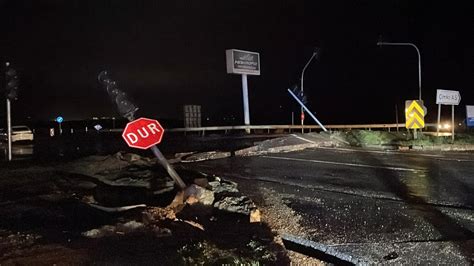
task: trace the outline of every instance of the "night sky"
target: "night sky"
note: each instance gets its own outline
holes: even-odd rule
[[[416,50],[410,47],[376,46],[381,35],[384,41],[415,43],[421,49],[423,98],[429,110],[427,119],[433,123],[436,118],[435,89],[458,89],[462,95],[461,105],[456,109],[460,119],[465,116],[465,104],[474,104],[474,1],[216,1],[70,0],[0,0],[0,62],[10,61],[20,74],[21,86],[20,99],[13,104],[14,118],[20,122],[28,117],[32,120],[47,120],[61,114],[68,120],[117,115],[105,91],[97,82],[97,74],[106,68],[141,109],[142,115],[158,118],[182,119],[182,104],[200,104],[211,124],[233,123],[243,125],[241,86],[240,76],[226,73],[225,50],[232,48],[259,52],[261,57],[261,76],[249,76],[251,124],[291,124],[291,112],[299,113],[299,109],[285,89],[299,82],[301,71],[316,46],[322,49],[320,57],[309,66],[305,75],[305,86],[310,108],[323,123],[394,123],[396,103],[401,117],[405,100],[418,98],[418,75]],[[0,112],[0,119],[4,121],[5,113],[3,106]],[[442,109],[449,118],[449,107]]]

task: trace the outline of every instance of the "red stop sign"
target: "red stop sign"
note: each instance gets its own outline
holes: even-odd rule
[[[130,147],[142,149],[147,149],[154,145],[160,143],[163,136],[164,130],[163,128],[157,120],[145,118],[140,118],[128,123],[125,128],[122,135],[123,138]]]

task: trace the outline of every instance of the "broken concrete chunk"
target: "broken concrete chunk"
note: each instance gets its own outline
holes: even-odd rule
[[[216,194],[227,193],[238,193],[237,184],[237,183],[230,181],[225,180],[220,182],[219,181],[215,181],[209,182],[209,186],[210,186],[212,191]]]
[[[123,160],[127,161],[128,162],[133,162],[141,160],[142,158],[141,156],[136,154],[130,153],[126,153],[126,154],[122,156]]]
[[[144,224],[134,221],[129,221],[129,222],[122,224],[120,223],[116,225],[107,225],[103,226],[100,228],[90,230],[83,233],[81,234],[85,237],[92,238],[98,238],[116,235],[116,234],[120,234],[121,235],[135,232],[140,230],[144,228]]]
[[[115,159],[123,160],[123,156],[122,152],[118,152],[114,154],[113,157],[117,158]]]
[[[209,184],[209,183],[207,178],[195,178],[194,180],[194,184],[195,184],[203,188],[207,188]]]
[[[94,229],[87,231],[81,234],[85,237],[90,238],[99,238],[104,236],[104,231],[97,229]]]
[[[140,229],[144,228],[144,224],[136,221],[129,221],[129,222],[122,224],[118,224],[117,228],[121,231],[125,232],[126,233],[132,232]]]
[[[197,203],[200,201],[194,196],[193,195],[189,196],[186,200],[186,203],[190,205],[192,205]]]
[[[191,155],[184,158],[182,158],[182,162],[196,162],[208,160],[212,160],[226,158],[231,156],[231,153],[229,152],[222,152],[216,151],[213,151],[209,152],[205,152],[194,154]]]
[[[197,199],[201,204],[206,205],[212,205],[214,201],[214,192],[201,187],[195,184],[191,184],[185,191],[185,198],[193,197]]]
[[[246,215],[250,215],[251,211],[257,208],[256,207],[256,206],[248,197],[244,196],[239,196],[241,197],[226,197],[221,200],[214,203],[214,207],[224,211],[235,213],[238,213]]]
[[[143,212],[143,221],[148,224],[152,224],[156,222],[156,221],[171,220],[175,220],[176,218],[176,213],[174,209],[169,207],[164,208],[156,207],[150,207]]]

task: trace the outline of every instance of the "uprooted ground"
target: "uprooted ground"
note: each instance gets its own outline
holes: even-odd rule
[[[179,193],[162,169],[154,160],[133,155],[120,153],[109,156],[93,156],[57,167],[50,164],[32,165],[27,161],[18,161],[0,169],[0,191],[0,216],[0,264],[77,264],[96,263],[119,264],[165,264],[169,265],[192,264],[254,263],[267,264],[289,264],[288,254],[282,245],[277,243],[275,233],[264,223],[260,222],[259,212],[253,202],[238,191],[235,183],[216,178],[178,169],[180,174],[189,186],[185,193]]]

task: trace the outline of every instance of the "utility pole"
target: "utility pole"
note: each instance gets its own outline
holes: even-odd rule
[[[7,147],[8,151],[7,152],[7,160],[10,161],[12,160],[12,141],[11,118],[11,100],[16,100],[18,97],[18,78],[16,70],[11,67],[9,62],[5,62],[5,90],[6,100],[7,122],[7,143],[8,141]]]

